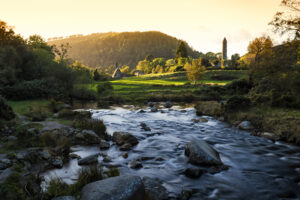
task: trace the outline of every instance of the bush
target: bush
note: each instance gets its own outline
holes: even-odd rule
[[[245,79],[241,79],[234,81],[225,86],[226,91],[230,94],[235,95],[240,94],[238,95],[248,94],[248,93],[252,87],[252,85],[249,80]]]
[[[81,100],[96,100],[97,98],[97,93],[95,91],[86,89],[87,88],[74,88],[72,91],[70,96],[73,98]]]
[[[213,80],[232,80],[237,79],[237,77],[232,75],[226,74],[221,74],[219,75],[212,75],[211,78]]]
[[[241,110],[249,108],[251,106],[251,102],[249,98],[248,98],[244,96],[236,95],[231,97],[230,97],[226,103],[224,107],[226,113],[227,112]]]
[[[97,90],[98,94],[102,96],[109,94],[113,91],[113,88],[110,82],[104,82],[99,84],[98,83]]]
[[[15,118],[15,114],[12,109],[7,103],[5,99],[1,96],[0,97],[0,120],[4,120],[7,121],[11,120]]]
[[[84,130],[82,129],[93,130],[100,138],[105,139],[109,138],[106,132],[106,127],[103,122],[102,120],[96,119],[83,119],[79,120],[77,119],[73,121],[73,126],[75,127]]]
[[[32,80],[30,81],[26,81],[20,82],[14,85],[5,87],[3,89],[3,93],[6,98],[14,100],[21,100],[34,99],[46,97],[50,96],[55,94],[57,92],[55,90],[48,87],[47,82],[46,80]]]
[[[30,107],[29,110],[29,112],[25,114],[26,116],[30,118],[31,121],[43,121],[48,117],[49,113],[44,109],[40,107],[33,107],[35,108]]]

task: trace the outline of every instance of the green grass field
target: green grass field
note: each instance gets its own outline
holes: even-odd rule
[[[110,81],[113,86],[115,94],[120,96],[126,100],[131,101],[137,101],[141,100],[147,96],[155,94],[179,94],[182,92],[191,92],[199,88],[199,85],[195,86],[184,85],[190,82],[189,81],[186,76],[186,72],[177,72],[179,73],[159,74],[153,74],[136,77],[127,77],[122,79]],[[204,76],[202,81],[198,81],[197,83],[207,84],[212,85],[225,85],[233,81],[233,80],[216,80],[212,78],[215,76],[229,76],[233,76],[234,80],[239,79],[248,77],[247,71],[239,71],[229,70],[227,71],[207,71]],[[91,89],[96,89],[96,84],[88,86]]]

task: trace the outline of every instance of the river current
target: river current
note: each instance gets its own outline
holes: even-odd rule
[[[117,166],[121,174],[134,174],[142,177],[147,176],[157,178],[163,182],[163,186],[168,190],[170,198],[175,197],[183,190],[193,191],[192,199],[252,199],[258,200],[277,199],[300,199],[300,147],[281,142],[274,143],[267,139],[250,135],[250,132],[240,130],[228,124],[207,116],[202,116],[209,121],[194,123],[191,119],[197,119],[194,108],[175,107],[171,109],[162,109],[164,112],[150,112],[149,108],[142,112],[132,106],[127,107],[115,107],[111,109],[90,110],[93,118],[102,119],[107,127],[107,132],[112,135],[114,131],[130,133],[138,138],[139,144],[129,151],[127,160],[122,157],[123,152],[119,150],[117,146],[113,145],[107,150],[101,151],[98,146],[78,146],[72,147],[72,152],[82,157],[97,153],[105,153],[113,160],[108,164]],[[229,169],[214,174],[206,173],[197,179],[188,178],[183,173],[186,168],[192,166],[184,154],[184,150],[187,143],[195,138],[204,140],[220,153],[221,160]],[[77,163],[77,159],[72,159],[61,169],[51,170],[44,174],[47,181],[52,177],[59,177],[69,184],[74,182],[81,167]],[[144,157],[141,169],[131,169],[127,164],[132,160]],[[144,131],[139,124],[144,122],[152,131]],[[103,163],[103,156],[98,156],[99,164]]]

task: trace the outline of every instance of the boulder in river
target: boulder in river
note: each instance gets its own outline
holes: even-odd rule
[[[12,164],[10,160],[6,158],[2,159],[0,161],[0,170],[3,170],[11,166]]]
[[[93,164],[98,162],[98,154],[93,154],[95,155],[91,155],[78,160],[78,165],[88,165]]]
[[[140,125],[143,130],[146,131],[151,131],[151,130],[145,123],[141,123]]]
[[[167,200],[168,198],[168,194],[166,189],[161,183],[158,179],[147,177],[143,177],[142,181],[143,181],[145,189],[146,195],[147,195],[149,199],[154,200]]]
[[[123,151],[127,151],[131,150],[132,146],[131,144],[127,143],[123,144],[121,147],[120,145],[120,150]]]
[[[152,107],[151,108],[151,112],[157,112],[158,110],[159,109],[155,106],[154,106]]]
[[[132,160],[129,164],[129,167],[134,169],[138,169],[143,167],[142,163],[140,161],[136,160]]]
[[[254,129],[254,128],[250,121],[244,121],[242,122],[238,125],[239,130],[240,129],[245,130],[250,130]]]
[[[206,172],[205,170],[197,168],[187,168],[184,172],[185,175],[190,178],[199,178],[202,174]]]
[[[220,158],[219,153],[203,140],[201,140],[195,139],[187,144],[185,151],[185,155],[189,157],[189,162],[196,165],[222,165],[222,162]]]
[[[53,166],[57,168],[62,168],[63,166],[63,162],[61,158],[62,157],[55,157],[55,158],[52,163]]]
[[[119,146],[127,143],[132,145],[133,146],[138,144],[138,142],[137,138],[132,135],[128,133],[120,132],[114,132],[113,135],[112,139],[118,146],[119,144]]]
[[[103,150],[111,148],[110,147],[110,146],[109,142],[106,141],[101,139],[99,145],[100,149]]]
[[[83,187],[82,192],[81,200],[109,200],[107,199],[116,200],[143,200],[147,199],[145,193],[144,185],[141,178],[137,176],[127,175],[123,175],[125,176],[120,176],[94,182],[88,184]]]
[[[164,107],[166,108],[170,108],[174,105],[169,101],[166,101],[168,102],[165,102]]]

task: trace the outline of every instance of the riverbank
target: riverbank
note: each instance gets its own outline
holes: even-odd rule
[[[269,139],[275,140],[279,140],[300,145],[300,110],[292,109],[278,108],[274,108],[254,106],[242,110],[232,111],[227,113],[225,112],[221,103],[214,101],[209,101],[207,102],[198,102],[195,107],[199,115],[206,115],[213,116],[237,126],[243,121],[250,121],[253,126],[252,133],[258,136],[265,132],[270,133],[269,136],[272,135]]]

